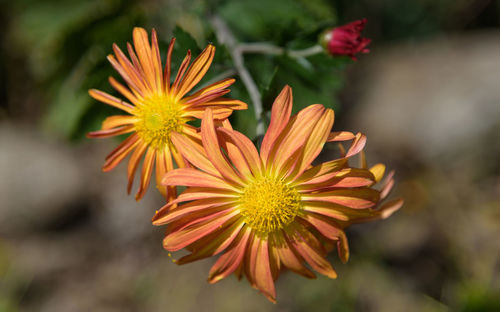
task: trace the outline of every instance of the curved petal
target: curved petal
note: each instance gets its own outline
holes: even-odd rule
[[[304,259],[313,269],[322,274],[330,278],[336,278],[337,274],[333,268],[323,255],[325,253],[319,251],[315,248],[312,247],[315,245],[319,245],[319,243],[315,237],[309,232],[305,229],[301,229],[298,225],[297,230],[301,232],[291,233],[287,233],[286,237],[289,243]]]
[[[326,109],[324,113],[316,123],[314,127],[309,135],[303,147],[302,156],[297,168],[296,172],[292,173],[294,176],[302,174],[303,171],[310,167],[312,162],[319,154],[322,150],[328,136],[333,125],[334,119],[334,114],[332,109]]]
[[[323,192],[307,194],[302,194],[302,200],[309,201],[317,201],[322,202],[333,203],[346,206],[352,208],[359,208],[359,209],[372,207],[378,202],[380,197],[379,192],[373,189],[369,188],[357,188],[355,189],[340,189],[330,190]]]
[[[194,249],[191,254],[183,257],[175,262],[180,265],[184,264],[208,257],[216,255],[225,250],[235,239],[244,225],[244,222],[235,222],[235,223],[219,232],[212,234],[210,238],[207,237],[206,242],[204,240],[199,249]]]
[[[306,212],[310,212],[322,215],[331,218],[338,220],[352,223],[355,222],[362,222],[362,220],[366,220],[376,218],[378,218],[379,213],[375,210],[367,208],[368,209],[355,209],[340,205],[336,204],[317,202],[304,202],[303,209]]]
[[[304,260],[289,247],[288,242],[284,239],[283,235],[274,235],[273,244],[277,251],[281,262],[286,267],[294,272],[303,276],[311,279],[316,278],[316,275],[306,267],[302,264]]]
[[[355,138],[345,157],[349,158],[357,154],[362,151],[362,150],[366,144],[366,137],[365,135],[361,133],[357,133]]]
[[[312,167],[308,169],[303,173],[299,176],[297,176],[294,182],[297,186],[304,185],[315,184],[322,183],[328,180],[332,174],[339,172],[345,167],[347,163],[347,159],[341,158],[330,161],[322,163],[316,166]]]
[[[210,219],[187,228],[177,231],[171,233],[164,238],[163,243],[164,248],[170,251],[176,251],[181,249],[185,247],[199,239],[211,233],[231,220],[234,219],[235,216],[238,217],[239,211],[223,211],[213,215]]]
[[[135,134],[133,134],[123,142],[114,150],[107,156],[105,163],[102,168],[103,171],[106,172],[111,170],[117,166],[142,140]]]
[[[108,79],[109,83],[111,84],[113,88],[119,92],[135,105],[138,105],[140,102],[137,96],[131,92],[130,92],[128,88],[118,82],[117,80],[110,76]]]
[[[260,239],[259,237],[255,237],[258,245],[256,257],[255,270],[255,275],[252,277],[255,281],[257,287],[271,302],[276,303],[276,293],[274,283],[272,276],[270,262],[268,240],[266,239]]]
[[[172,206],[170,203],[166,205],[156,213],[153,219],[153,225],[161,225],[169,223],[177,220],[189,214],[193,214],[199,211],[217,208],[222,206],[226,206],[235,200],[231,198],[208,198],[194,201],[183,205],[174,209],[168,209]]]
[[[128,178],[127,193],[130,194],[132,188],[133,182],[137,168],[141,158],[144,154],[148,146],[147,142],[141,141],[137,147],[132,154],[128,164],[127,173]]]
[[[155,86],[156,87],[154,62],[150,44],[149,43],[148,35],[145,29],[136,26],[133,30],[133,39],[134,47],[136,52],[145,75],[147,81],[149,85],[154,91]]]
[[[282,90],[278,96],[275,100],[272,107],[271,118],[270,124],[264,137],[260,149],[262,160],[265,163],[267,163],[269,154],[277,139],[289,121],[292,109],[293,100],[292,89],[287,84]]]
[[[89,91],[89,95],[95,99],[101,102],[122,110],[132,115],[133,115],[134,111],[134,107],[130,104],[125,102],[122,100],[108,94],[99,90],[94,89],[90,89]]]
[[[236,131],[223,128],[218,128],[218,131],[222,133],[226,136],[226,140],[230,140],[239,151],[240,151],[241,155],[240,157],[231,157],[231,154],[228,154],[232,161],[236,167],[237,162],[244,161],[248,166],[250,170],[254,176],[261,174],[262,166],[260,158],[257,150],[251,140],[241,133]]]
[[[129,133],[134,131],[134,126],[130,125],[126,125],[128,126],[122,126],[117,128],[111,129],[100,130],[87,133],[86,136],[89,138],[107,138],[123,134]]]
[[[204,172],[191,168],[181,168],[170,171],[166,174],[163,179],[162,184],[169,185],[183,186],[192,187],[207,187],[212,188],[223,189],[231,191],[237,191],[239,190],[227,183],[223,180],[219,178]]]
[[[154,165],[156,153],[155,149],[151,147],[149,147],[147,151],[145,156],[141,174],[141,180],[138,191],[135,196],[136,201],[138,201],[143,197],[146,192],[150,182]]]
[[[323,106],[318,104],[309,106],[302,110],[291,120],[275,142],[268,158],[268,166],[272,167],[274,172],[280,172],[283,166],[295,152],[297,149],[301,148],[306,141],[315,124],[325,111]]]
[[[366,169],[350,168],[346,168],[338,172],[334,172],[321,176],[321,179],[316,179],[317,183],[304,183],[297,186],[297,190],[304,192],[310,192],[334,188],[348,188],[369,187],[375,183],[375,178],[371,172]]]
[[[382,164],[380,163],[373,166],[369,169],[375,178],[375,182],[377,183],[381,181],[384,175],[386,167]]]
[[[201,80],[208,70],[212,62],[215,52],[215,48],[213,45],[209,44],[196,59],[195,59],[183,78],[180,84],[178,92],[178,96],[182,97],[192,89]]]
[[[237,185],[241,185],[242,181],[221,151],[221,147],[218,140],[213,119],[212,109],[207,109],[204,115],[201,126],[201,133],[203,145],[205,149],[208,158],[214,166],[220,173],[225,179],[231,181]]]
[[[132,64],[119,47],[115,44],[113,44],[113,50],[117,58],[111,55],[107,56],[108,60],[129,86],[133,90],[142,96],[144,96],[144,92],[148,91],[149,93],[150,90],[145,81],[143,77],[144,76],[140,64]],[[129,49],[129,53],[134,61],[135,54],[130,46]]]
[[[220,256],[210,270],[208,280],[211,284],[215,283],[225,278],[234,272],[241,264],[245,254],[247,248],[248,242],[251,232],[249,228],[245,226],[240,232],[238,236],[224,254]]]
[[[137,117],[128,115],[115,115],[113,116],[108,117],[103,121],[102,126],[102,130],[108,130],[117,127],[121,126],[134,124],[137,120],[138,121]]]
[[[165,90],[168,92],[170,89],[171,69],[171,58],[176,39],[172,38],[169,44],[167,55],[165,68],[164,72],[164,76]]]
[[[327,142],[333,142],[346,141],[351,140],[355,138],[355,136],[352,132],[344,131],[339,131],[337,132],[331,132],[328,137]]]
[[[185,100],[184,104],[188,107],[194,106],[199,104],[204,103],[212,99],[214,99],[223,95],[221,92],[223,92],[236,81],[234,78],[227,78],[216,82],[208,86],[203,88],[192,95],[184,98]]]
[[[183,135],[173,132],[171,135],[172,142],[181,153],[191,164],[200,169],[212,175],[220,177],[219,171],[217,170],[206,156],[202,151],[201,146],[195,146],[198,145],[194,141]]]

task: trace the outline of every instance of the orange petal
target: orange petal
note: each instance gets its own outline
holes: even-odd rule
[[[236,131],[223,128],[219,128],[218,131],[226,136],[226,140],[230,140],[234,145],[240,152],[241,157],[231,155],[228,151],[228,155],[232,161],[235,166],[241,162],[245,162],[248,166],[253,175],[257,175],[261,173],[262,167],[261,161],[257,150],[251,140],[247,137],[241,133]],[[243,172],[244,176],[247,175]]]
[[[200,145],[189,139],[186,136],[173,132],[171,136],[171,140],[174,145],[191,164],[200,169],[212,175],[221,177],[218,171],[206,156],[200,146],[195,145]]]
[[[165,186],[161,185],[161,181],[164,175],[167,171],[167,166],[166,161],[165,152],[161,150],[158,150],[156,156],[155,176],[156,182],[156,186],[157,188],[160,192],[167,200],[168,202],[168,195],[167,186]],[[170,153],[169,152],[168,157],[170,157],[170,162],[172,162]],[[168,148],[167,146],[167,150],[168,152]]]
[[[137,135],[133,134],[125,140],[126,144],[119,145],[120,149],[115,149],[106,159],[106,161],[102,168],[103,171],[106,172],[111,170],[117,166],[139,143],[140,141]]]
[[[113,44],[113,50],[115,54],[118,61],[128,76],[139,89],[140,90],[135,90],[142,94],[146,91],[150,91],[152,90],[145,79],[146,79],[144,72],[131,45],[127,42],[127,48],[130,56],[132,60],[132,64],[130,61],[122,51],[116,44]]]
[[[225,179],[231,181],[237,185],[241,185],[243,180],[238,176],[221,151],[221,147],[218,140],[214,124],[212,110],[207,108],[204,115],[201,126],[201,133],[203,145],[205,149],[208,158],[214,166],[220,173]]]
[[[106,130],[121,126],[128,125],[135,123],[138,119],[134,116],[126,115],[116,115],[108,117],[103,121],[102,126],[102,130]]]
[[[195,250],[189,255],[183,257],[175,262],[180,265],[201,259],[212,256],[216,255],[225,250],[235,239],[244,225],[244,222],[235,222],[235,223],[223,230],[223,231],[212,234],[213,238],[207,240],[207,242],[203,244],[201,248]]]
[[[257,235],[255,235],[255,232],[252,232],[248,245],[245,256],[244,263],[244,271],[248,281],[253,288],[257,288],[255,280],[256,270],[257,256],[258,244],[259,240],[257,239]]]
[[[139,105],[140,102],[136,95],[129,91],[129,89],[120,83],[112,77],[107,78],[109,82],[113,87],[113,88],[119,92],[135,105]]]
[[[244,227],[240,232],[238,236],[233,243],[224,254],[219,257],[219,258],[212,267],[209,273],[208,281],[212,284],[217,282],[223,279],[231,274],[239,267],[242,262],[247,246],[251,231],[248,227]]]
[[[355,138],[355,136],[352,132],[344,131],[340,131],[336,132],[331,132],[328,137],[327,142],[335,142],[351,140]]]
[[[352,208],[358,208],[360,209],[373,207],[379,200],[379,192],[373,189],[367,188],[358,188],[354,189],[340,189],[323,192],[308,194],[302,194],[302,200],[318,201],[323,202],[334,203],[346,206]]]
[[[162,183],[166,185],[171,185],[193,187],[205,187],[221,189],[232,191],[239,191],[235,188],[222,179],[195,169],[189,168],[182,168],[180,169],[176,169],[169,172],[164,176]]]
[[[138,146],[134,151],[132,154],[128,164],[127,173],[128,178],[127,193],[130,194],[132,187],[135,174],[138,165],[141,158],[145,152],[148,145],[145,141],[141,141]]]
[[[362,150],[366,144],[366,137],[365,135],[361,133],[357,133],[355,138],[351,146],[347,152],[346,157],[348,158],[353,156],[357,154],[362,151]]]
[[[220,93],[226,89],[235,82],[235,78],[227,78],[216,82],[208,86],[203,88],[192,95],[185,97],[185,104],[189,107],[199,104],[204,103],[208,101],[208,99],[213,99],[219,96]]]
[[[226,152],[229,159],[235,168],[240,174],[240,175],[244,177],[248,177],[252,175],[252,173],[248,163],[244,155],[240,149],[235,144],[233,140],[224,132],[218,131],[222,147]],[[223,130],[229,131],[231,130],[224,129]]]
[[[155,71],[152,54],[151,47],[149,44],[148,35],[145,29],[136,26],[133,30],[133,37],[134,47],[145,75],[147,81],[149,85],[153,90],[156,86]]]
[[[296,178],[295,183],[299,187],[302,185],[317,184],[322,183],[330,179],[332,174],[334,175],[345,167],[348,159],[342,158],[322,163],[316,166],[312,167],[307,170],[302,174]]]
[[[305,220],[318,230],[318,232],[328,239],[337,241],[340,238],[342,230],[340,228],[329,222],[328,222],[326,218],[316,214],[306,213],[300,217]]]
[[[94,89],[90,89],[92,90],[89,90],[89,95],[95,99],[104,103],[122,110],[132,115],[134,111],[134,107],[130,104],[123,101],[122,100],[108,94],[99,90]]]
[[[349,222],[361,222],[369,219],[378,218],[378,214],[376,210],[370,209],[354,209],[340,205],[328,203],[314,202],[304,202],[303,210],[307,212],[311,212],[329,217],[337,220]]]
[[[164,76],[165,90],[168,91],[170,90],[171,69],[171,57],[175,43],[176,38],[172,38],[169,44],[167,55],[166,63],[164,72]]]
[[[86,136],[89,138],[106,138],[115,136],[132,132],[134,131],[134,126],[130,125],[128,126],[124,126],[112,129],[108,129],[95,131],[87,133]]]
[[[268,159],[272,159],[271,165],[276,172],[280,172],[282,167],[290,157],[294,154],[297,149],[301,148],[304,144],[319,118],[324,114],[325,108],[321,105],[318,104],[309,106],[299,112],[282,132],[280,136],[284,138],[283,139],[275,143]]]
[[[209,199],[232,198],[236,198],[238,195],[234,193],[218,189],[212,188],[206,188],[190,187],[185,190],[175,199],[170,201],[157,212],[154,217],[153,221],[157,220],[170,211],[170,209],[178,204],[183,202],[204,199]]]
[[[226,208],[235,206],[235,204],[227,206],[235,201],[234,199],[228,198],[210,198],[206,199],[196,200],[195,201],[188,203],[174,209],[167,209],[171,207],[171,202],[165,206],[154,216],[153,221],[153,225],[161,225],[169,223],[177,220],[189,214],[193,214],[199,211],[207,210],[213,210],[213,208],[219,208],[223,206]]]
[[[233,110],[245,110],[249,107],[246,103],[239,100],[237,100],[229,98],[216,98],[216,99],[208,101],[201,105],[196,106],[201,107],[205,106],[209,107],[215,107],[222,106],[230,108]]]
[[[157,35],[156,31],[153,27],[151,34],[151,51],[152,55],[151,58],[155,75],[156,89],[160,91],[161,93],[163,90],[162,69],[161,58],[159,50]]]
[[[125,149],[132,143],[139,139],[139,136],[135,133],[133,133],[124,140],[114,149],[107,155],[105,159],[107,160],[116,156],[116,154],[120,153]]]
[[[144,85],[142,78],[135,67],[134,67],[119,48],[114,43],[113,48],[118,59],[118,60],[112,55],[108,55],[107,58],[113,67],[120,75],[125,81],[131,89],[141,96],[144,96],[144,91],[147,91],[147,89]]]
[[[311,246],[311,244],[318,244],[317,239],[305,229],[300,232],[300,238],[298,234],[293,236],[287,234],[287,238],[289,242],[293,247],[304,259],[313,269],[322,274],[330,278],[336,278],[337,274],[330,264],[321,253]]]
[[[258,242],[258,246],[256,258],[255,273],[254,279],[257,287],[271,302],[276,303],[276,293],[273,278],[272,278],[269,255],[269,248],[267,239],[262,239],[255,237]]]
[[[185,247],[199,239],[209,234],[225,224],[225,223],[235,219],[233,218],[238,215],[240,211],[234,210],[229,212],[225,211],[222,211],[211,216],[211,218],[205,221],[181,230],[171,233],[164,238],[163,243],[164,248],[170,251],[176,251],[181,249]]]
[[[369,169],[375,178],[375,182],[377,183],[381,181],[384,175],[386,167],[382,164],[380,163],[373,166]]]
[[[143,197],[146,192],[149,185],[152,174],[155,158],[156,152],[154,148],[150,147],[149,147],[146,153],[146,154],[143,165],[141,175],[141,183],[140,183],[138,191],[135,196],[136,200],[137,201],[138,201]]]
[[[313,191],[318,190],[322,188],[354,188],[372,186],[375,182],[375,178],[371,172],[365,169],[351,168],[347,168],[332,174],[330,179],[323,183],[315,184],[310,184],[305,187],[299,186],[298,189],[305,191]]]
[[[274,241],[274,245],[277,250],[280,260],[287,268],[298,274],[311,279],[316,278],[316,275],[302,264],[303,259],[298,255],[289,247],[288,242],[285,241],[284,238],[279,238],[275,235]]]
[[[274,102],[272,108],[270,125],[263,139],[260,150],[262,159],[264,163],[267,163],[269,154],[271,150],[274,145],[276,140],[286,126],[290,118],[292,107],[293,101],[292,90],[287,84],[282,90]]]
[[[309,135],[305,144],[303,147],[303,155],[296,174],[300,175],[305,169],[309,168],[312,162],[319,154],[322,150],[328,136],[333,125],[334,119],[334,115],[333,110],[327,108],[325,112],[316,123],[313,129]]]
[[[232,113],[233,109],[229,107],[210,107],[212,110],[213,118],[219,120],[228,118]],[[183,117],[190,118],[199,119],[203,119],[205,109],[201,110],[200,110],[194,109],[196,110],[188,110],[184,112]]]
[[[201,80],[208,70],[212,62],[215,52],[215,48],[213,45],[209,44],[196,59],[195,59],[185,75],[182,80],[179,87],[178,94],[179,97],[183,97],[187,93]]]

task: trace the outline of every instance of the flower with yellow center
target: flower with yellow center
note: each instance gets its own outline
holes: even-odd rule
[[[156,167],[157,187],[168,200],[176,197],[175,187],[160,186],[160,181],[164,174],[174,168],[174,160],[178,167],[186,167],[187,163],[180,153],[179,147],[170,140],[173,132],[183,135],[191,143],[200,145],[201,140],[198,130],[186,122],[201,117],[206,108],[212,108],[214,118],[225,119],[235,110],[247,109],[247,105],[240,101],[221,97],[229,92],[228,87],[234,83],[234,79],[224,79],[204,88],[189,96],[186,96],[203,77],[209,68],[214,57],[215,47],[209,44],[189,67],[191,56],[190,50],[186,55],[173,82],[171,82],[171,59],[175,38],[170,43],[167,53],[165,71],[162,66],[156,33],[153,29],[150,46],[147,33],[143,28],[134,28],[133,39],[134,46],[127,44],[130,61],[115,43],[113,47],[116,56],[109,55],[108,59],[127,84],[127,88],[110,76],[109,83],[132,103],[126,102],[101,91],[92,89],[88,92],[92,97],[104,103],[125,111],[129,115],[118,115],[109,117],[102,123],[102,130],[89,133],[88,137],[97,138],[109,137],[134,132],[107,156],[103,171],[113,170],[128,154],[132,153],[128,166],[128,193],[130,193],[136,170],[143,155],[145,154],[141,175],[140,185],[136,197],[137,201],[144,196],[151,179],[153,168]]]
[[[157,212],[153,219],[155,225],[168,224],[166,236],[163,242],[164,248],[172,252],[186,247],[191,253],[175,261],[181,264],[222,253],[210,271],[209,282],[214,283],[235,272],[238,277],[246,276],[250,283],[272,301],[276,298],[274,283],[283,267],[309,278],[314,278],[315,274],[305,265],[331,278],[335,278],[337,274],[326,259],[328,246],[337,245],[339,256],[344,263],[348,258],[348,245],[343,229],[352,223],[385,218],[401,207],[403,201],[397,200],[381,206],[377,205],[387,194],[393,182],[381,192],[372,187],[382,178],[385,167],[380,164],[370,169],[349,167],[348,159],[361,152],[366,141],[365,136],[359,133],[355,135],[349,132],[331,132],[334,119],[333,111],[320,105],[311,105],[292,117],[292,90],[286,86],[273,104],[270,126],[265,135],[259,152],[247,137],[232,129],[228,121],[224,121],[220,127],[215,127],[212,110],[208,108],[202,120],[201,134],[203,150],[198,149],[179,133],[172,133],[172,140],[180,149],[182,154],[195,168],[182,168],[171,171],[164,176],[163,183],[168,186],[188,186],[184,192]],[[312,162],[318,155],[327,141],[344,141],[353,140],[349,150],[340,158],[313,166]]]

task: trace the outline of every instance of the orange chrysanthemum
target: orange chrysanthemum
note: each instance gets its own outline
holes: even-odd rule
[[[181,148],[184,157],[197,168],[184,168],[171,171],[164,176],[163,183],[169,186],[183,185],[188,187],[177,199],[170,202],[155,214],[152,222],[156,225],[169,224],[163,244],[166,250],[176,251],[186,247],[191,253],[175,262],[182,264],[221,253],[209,274],[209,282],[214,283],[235,272],[238,277],[245,275],[253,287],[258,288],[270,301],[275,301],[275,290],[274,283],[283,267],[309,278],[315,278],[314,273],[306,267],[306,262],[314,270],[331,278],[338,276],[326,258],[327,250],[335,242],[341,260],[345,262],[348,258],[348,245],[343,229],[352,223],[387,217],[401,206],[402,201],[394,201],[378,208],[378,203],[387,193],[387,187],[382,193],[372,187],[382,177],[385,166],[377,165],[370,169],[348,167],[348,159],[363,150],[366,140],[365,136],[359,133],[355,135],[349,132],[330,132],[335,118],[333,111],[320,105],[311,105],[292,117],[292,91],[286,86],[273,105],[270,126],[264,138],[259,152],[248,138],[239,132],[233,130],[227,121],[222,122],[222,127],[215,127],[212,110],[207,109],[202,121],[201,133],[204,150],[199,150],[180,134],[172,133],[172,141]],[[327,141],[342,141],[353,140],[349,150],[340,158],[314,166],[310,165],[318,155]]]
[[[235,110],[247,109],[247,105],[240,101],[221,97],[229,92],[228,87],[234,83],[235,79],[225,79],[204,88],[189,96],[186,96],[203,77],[211,65],[216,48],[209,44],[189,67],[191,56],[190,50],[183,61],[172,84],[171,80],[171,59],[175,38],[170,43],[168,50],[165,69],[163,73],[156,32],[152,31],[150,46],[147,33],[143,28],[134,28],[133,33],[134,50],[131,45],[127,44],[130,61],[115,43],[113,47],[115,56],[109,54],[108,59],[127,84],[128,88],[110,77],[109,81],[112,86],[132,103],[132,105],[101,91],[92,89],[88,93],[95,99],[124,111],[130,115],[118,115],[109,117],[103,122],[101,130],[89,133],[88,137],[97,138],[109,137],[134,132],[107,156],[103,171],[108,171],[112,169],[133,151],[128,166],[128,193],[130,193],[135,173],[141,158],[145,154],[139,189],[136,195],[137,200],[143,197],[148,187],[156,159],[156,179],[159,190],[170,200],[176,196],[174,187],[159,186],[164,174],[174,168],[173,160],[181,168],[187,165],[180,153],[179,147],[171,141],[171,133],[175,131],[192,143],[201,144],[201,139],[196,128],[186,123],[191,120],[202,117],[204,110],[208,107],[212,109],[215,117],[221,119],[226,118]]]

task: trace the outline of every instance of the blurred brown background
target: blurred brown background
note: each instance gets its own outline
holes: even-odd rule
[[[310,280],[285,272],[277,282],[278,303],[274,306],[245,282],[232,277],[210,286],[205,280],[213,259],[178,267],[161,247],[162,229],[151,226],[153,212],[164,204],[157,193],[150,191],[139,204],[126,194],[125,164],[106,175],[99,170],[104,158],[118,141],[80,139],[85,131],[96,128],[107,112],[97,111],[85,91],[91,86],[104,89],[106,76],[113,73],[103,57],[111,51],[111,42],[130,40],[133,25],[155,27],[168,38],[174,24],[180,24],[198,40],[202,37],[206,6],[216,7],[220,14],[242,14],[235,17],[259,30],[267,18],[252,20],[253,5],[242,11],[246,1],[206,3],[202,1],[112,1],[38,2],[25,0],[14,3],[0,2],[0,47],[0,311],[500,311],[500,4],[496,1],[474,0],[448,1],[398,0],[312,1],[306,5],[329,8],[330,22],[341,23],[366,16],[369,20],[365,35],[373,39],[370,52],[342,71],[342,90],[330,96],[336,100],[336,130],[362,131],[368,135],[367,151],[370,163],[383,162],[396,171],[397,185],[392,195],[405,198],[404,208],[386,221],[353,226],[348,231],[352,256],[345,266],[333,255],[329,256],[340,278]],[[286,19],[294,14],[271,7],[272,20]],[[281,1],[285,7],[304,5],[305,1]],[[241,39],[259,41],[241,31]],[[82,51],[78,41],[86,42]]]

